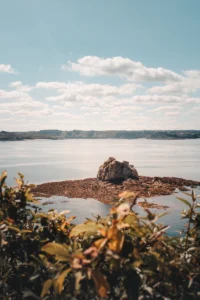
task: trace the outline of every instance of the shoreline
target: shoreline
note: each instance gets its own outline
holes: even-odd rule
[[[173,177],[157,177],[139,176],[139,180],[129,179],[121,183],[117,183],[103,182],[95,178],[89,178],[77,180],[70,180],[55,182],[49,182],[37,185],[32,191],[35,197],[41,197],[48,198],[52,196],[62,196],[70,198],[92,198],[104,203],[109,204],[115,202],[119,199],[118,195],[124,191],[128,191],[132,192],[137,193],[139,198],[148,198],[158,196],[170,195],[179,190],[182,191],[188,191],[188,187],[196,187],[200,185],[200,181],[189,180],[181,178]],[[158,208],[166,208],[161,205],[163,204],[158,204]],[[152,207],[155,206],[152,202]]]
[[[0,139],[0,142],[11,142],[30,141],[38,141],[40,140],[45,141],[43,140],[57,141],[76,140],[144,140],[163,141],[179,141],[192,140],[196,140],[200,139],[200,137],[180,137],[170,138],[172,137],[166,138],[158,138],[154,137],[146,138],[148,137],[134,138],[110,138],[112,137],[104,138],[88,138],[90,137],[84,138],[79,137],[73,138],[46,138],[42,137],[44,138],[31,138],[13,139]]]

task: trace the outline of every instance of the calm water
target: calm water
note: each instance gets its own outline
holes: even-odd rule
[[[48,201],[52,201],[55,203],[41,206],[42,209],[47,212],[50,208],[55,208],[59,211],[70,210],[69,216],[76,216],[76,219],[72,222],[78,224],[85,221],[85,218],[89,218],[94,219],[98,214],[102,216],[106,216],[109,212],[110,206],[102,203],[93,199],[71,199],[63,197],[54,196],[50,198],[41,198],[41,203]],[[156,221],[165,225],[171,225],[167,232],[170,235],[178,235],[184,228],[185,220],[180,218],[180,213],[186,206],[181,202],[176,199],[176,196],[182,196],[189,201],[191,198],[180,192],[176,194],[168,196],[156,197],[151,198],[150,201],[156,203],[163,203],[161,204],[166,205],[170,208],[166,210],[156,209],[151,209],[152,212],[159,214],[165,212],[170,212],[168,214]],[[142,216],[146,215],[144,209],[138,206],[134,206],[134,211],[138,213]],[[200,195],[200,188],[195,191]]]
[[[197,180],[200,180],[200,140],[192,140],[172,141],[160,140],[162,141],[141,139],[139,140],[119,140],[108,139],[104,140],[63,140],[59,141],[45,140],[39,140],[12,142],[0,142],[0,171],[8,170],[10,183],[20,170],[30,182],[39,183],[50,181],[57,181],[69,179],[78,179],[96,176],[98,168],[108,157],[113,156],[120,160],[127,160],[135,166],[141,175],[174,176]]]
[[[127,160],[136,167],[140,175],[161,176],[173,176],[196,180],[200,180],[200,140],[165,141],[149,140],[119,140],[108,139],[104,140],[64,140],[60,141],[44,140],[23,141],[15,142],[0,142],[0,171],[7,170],[9,175],[8,184],[14,184],[14,178],[18,172],[23,173],[28,181],[35,184],[51,181],[58,181],[70,179],[78,179],[96,176],[98,168],[108,157],[113,156],[119,160]],[[92,214],[107,214],[109,207],[99,202],[92,199],[68,199],[68,203],[62,203],[61,199],[56,197],[57,205],[57,209],[70,209],[73,215],[78,215],[77,222],[83,221],[85,217],[92,217]],[[171,214],[163,218],[162,222],[166,224],[171,224],[171,234],[181,230],[184,224],[179,218],[179,213],[182,208],[182,204],[177,201],[175,195],[160,198],[156,197],[150,200],[170,206]],[[139,212],[142,209],[137,208]]]

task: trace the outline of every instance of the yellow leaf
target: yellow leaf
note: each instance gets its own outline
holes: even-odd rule
[[[48,279],[47,282],[46,280],[43,286],[43,288],[41,294],[41,298],[42,298],[47,294],[53,283],[53,280],[52,279]]]
[[[133,192],[128,191],[124,191],[118,195],[120,196],[118,197],[125,199],[127,199],[131,197],[135,197],[135,193]]]
[[[34,184],[30,184],[27,186],[31,189],[35,188],[37,186]]]
[[[102,249],[106,243],[107,241],[107,239],[105,238],[101,238],[99,239],[94,242],[94,246],[98,248],[98,250]]]
[[[67,220],[66,218],[66,222],[68,222],[68,223],[75,219],[76,217],[77,216],[73,216],[69,217]]]
[[[61,261],[67,261],[69,257],[68,249],[62,245],[57,243],[51,242],[53,243],[49,243],[43,246],[41,250],[51,255],[55,255],[55,259]]]
[[[19,228],[12,226],[8,226],[8,229],[12,230],[19,233],[21,232]]]
[[[70,213],[70,211],[69,210],[65,210],[61,212],[60,211],[59,216],[60,216]]]
[[[64,221],[60,228],[63,232],[65,232],[65,228],[68,223],[65,221]]]
[[[34,219],[47,218],[48,220],[48,216],[46,214],[42,213],[38,213],[34,215]]]
[[[26,233],[32,233],[32,231],[30,230],[23,230],[22,229],[21,234]]]
[[[77,271],[79,272],[76,272],[75,277],[75,291],[77,291],[77,293],[80,289],[80,283],[83,278],[84,280],[84,277],[81,271]]]
[[[7,177],[7,172],[5,171],[3,172],[2,173],[0,177],[0,185],[3,186]]]
[[[98,232],[104,237],[108,236],[107,235],[107,231],[104,229],[99,229]]]
[[[24,178],[24,175],[22,173],[18,172],[18,174],[21,180],[25,179]]]
[[[0,177],[0,180],[4,179],[3,178],[7,176],[7,171],[3,171]]]
[[[141,266],[142,262],[142,260],[136,260],[133,262],[133,266],[139,268]]]
[[[63,284],[66,277],[69,273],[71,270],[71,268],[68,268],[58,275],[54,281],[54,289],[56,293],[60,294],[62,292],[63,288]]]
[[[91,273],[92,278],[95,284],[96,289],[97,293],[101,298],[106,298],[107,296],[108,291],[109,293],[110,288],[108,283],[105,277],[106,276],[103,276],[100,272],[96,270],[92,270]]]
[[[118,222],[117,227],[119,230],[128,228],[131,226],[129,224],[125,223],[121,223],[119,224]]]
[[[17,183],[20,188],[22,185],[22,181],[20,179],[16,178],[15,179],[15,180]]]
[[[118,253],[120,252],[123,246],[124,242],[124,234],[120,231],[118,230],[116,226],[111,226],[108,231],[107,238],[109,239],[108,246],[110,250],[115,252]]]
[[[31,202],[32,202],[39,205],[41,204],[38,200],[34,199],[32,199]]]

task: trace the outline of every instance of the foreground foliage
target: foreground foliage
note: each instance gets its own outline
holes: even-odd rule
[[[41,211],[39,204],[30,192],[33,185],[25,184],[23,175],[19,173],[16,187],[12,188],[7,187],[5,182],[7,175],[5,171],[0,178],[0,299],[75,299],[130,299],[200,299],[200,214],[198,210],[199,204],[196,197],[192,191],[190,202],[184,199],[179,198],[188,208],[182,212],[182,217],[188,219],[188,224],[185,231],[180,236],[171,237],[166,234],[168,226],[158,225],[156,221],[165,214],[155,216],[150,210],[146,209],[146,217],[141,217],[134,213],[137,196],[132,193],[126,192],[120,195],[121,199],[117,205],[111,209],[110,214],[104,218],[98,216],[95,221],[88,219],[82,224],[76,226],[71,224],[74,217],[67,218],[68,211],[58,212],[52,209],[45,213]]]

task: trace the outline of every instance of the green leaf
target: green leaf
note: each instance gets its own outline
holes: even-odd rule
[[[62,245],[57,243],[51,242],[53,243],[49,243],[43,246],[41,250],[51,255],[55,255],[55,259],[61,261],[67,261],[69,257],[68,249]]]
[[[192,199],[194,203],[196,200],[196,195],[193,189],[192,192]]]
[[[182,192],[186,195],[192,197],[192,194],[186,192]]]
[[[63,288],[63,284],[66,277],[70,272],[71,270],[71,268],[67,268],[69,269],[64,270],[61,274],[56,277],[53,284],[54,284],[54,289],[56,293],[60,294],[62,292]]]
[[[123,220],[123,222],[129,224],[129,225],[134,227],[137,223],[137,219],[135,213],[129,213],[129,215],[125,216]]]
[[[27,189],[25,193],[26,199],[28,202],[32,202],[36,204],[42,204],[37,200],[35,199],[32,193],[31,194],[29,189]]]
[[[180,197],[176,197],[176,198],[191,208],[192,207],[190,203],[190,202],[185,199]]]
[[[193,201],[195,201],[197,197],[196,196],[194,191],[193,189],[191,194],[186,192],[183,192],[184,194],[191,197]]]
[[[72,230],[71,229],[70,237],[73,237],[78,236],[83,233],[88,232],[96,232],[100,229],[105,227],[101,224],[99,224],[93,221],[88,221],[83,224],[81,224],[74,226]]]
[[[157,214],[157,218],[160,218],[164,216],[169,214],[169,212],[165,212],[163,213],[162,213],[158,215]]]
[[[43,288],[41,294],[41,298],[42,298],[47,294],[53,283],[53,280],[52,279],[48,279],[47,282],[46,280],[43,286]]]

